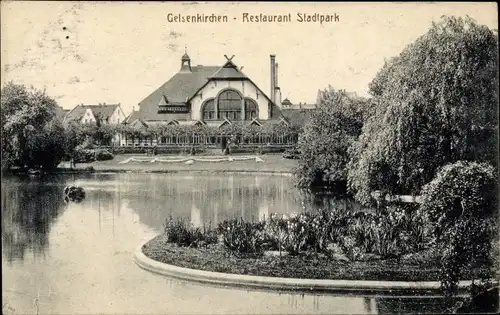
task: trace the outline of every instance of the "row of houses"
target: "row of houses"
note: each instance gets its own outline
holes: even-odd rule
[[[215,66],[192,65],[188,53],[183,54],[179,71],[144,98],[138,105],[138,110],[133,110],[129,115],[125,114],[120,104],[104,104],[88,105],[80,104],[68,111],[61,110],[60,115],[66,123],[71,121],[83,124],[124,124],[138,130],[145,130],[160,125],[185,125],[189,126],[202,125],[217,128],[230,124],[264,126],[271,123],[300,127],[304,125],[316,104],[294,104],[288,99],[281,100],[281,90],[279,84],[278,64],[275,55],[270,55],[270,89],[267,93],[245,74],[240,67],[235,64],[232,57],[225,56],[225,61],[221,65]],[[120,135],[116,137],[115,145],[126,146],[169,144],[182,144],[182,137],[175,139],[153,139],[146,137],[142,138],[135,136],[131,140],[124,135]],[[278,136],[267,141],[276,142],[284,141]],[[201,140],[203,142],[211,142],[213,137]]]

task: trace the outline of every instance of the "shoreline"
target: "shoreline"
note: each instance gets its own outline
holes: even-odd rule
[[[69,174],[110,173],[159,173],[163,174],[174,173],[182,173],[186,172],[191,173],[226,174],[235,173],[239,174],[266,175],[274,175],[293,176],[293,168],[297,165],[297,161],[283,158],[281,155],[263,155],[259,156],[255,155],[215,156],[207,157],[207,161],[196,160],[190,164],[185,164],[183,160],[195,159],[199,159],[199,156],[160,156],[152,157],[133,155],[116,155],[114,159],[106,161],[97,161],[90,163],[78,163],[75,168],[69,168],[67,162],[61,163],[59,167],[50,171],[34,172],[15,170],[11,170],[4,173],[15,175],[32,175],[37,176],[43,174]],[[151,163],[155,158],[171,159],[183,159],[179,162],[159,162]],[[231,161],[223,161],[230,157],[236,158]],[[253,159],[257,157],[261,160],[258,162]],[[136,159],[131,162],[127,162],[131,158]],[[247,157],[246,161],[241,159]]]
[[[142,170],[122,168],[123,169],[94,169],[90,170],[84,169],[58,169],[53,171],[49,171],[42,173],[45,175],[70,174],[93,174],[116,173],[116,174],[123,173],[130,173],[147,174],[152,173],[163,174],[186,173],[197,173],[220,174],[239,174],[246,175],[244,174],[257,175],[273,175],[286,176],[290,177],[293,176],[293,172],[264,170],[263,171],[249,170],[221,170],[199,169],[174,169],[152,170],[146,169]],[[28,172],[10,172],[11,175],[33,175]]]

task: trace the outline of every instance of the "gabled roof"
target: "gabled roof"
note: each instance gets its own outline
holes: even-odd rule
[[[262,123],[258,122],[260,121],[255,118],[249,123],[250,125],[254,124],[260,126],[262,126]]]
[[[105,120],[112,116],[112,115],[115,111],[120,105],[118,104],[109,104],[111,105],[104,104],[100,104],[98,105],[85,105],[89,108],[91,108],[96,119],[100,119]]]
[[[151,117],[146,118],[150,119],[157,116],[158,120],[165,118],[159,118],[160,114],[157,113],[159,104],[162,98],[164,97],[167,104],[185,104],[188,99],[200,89],[207,81],[219,68],[218,66],[197,66],[192,68],[192,72],[179,72],[139,103],[140,108],[140,112],[149,113]]]
[[[128,124],[134,122],[135,120],[140,118],[140,113],[137,111],[132,111],[125,119],[123,122],[124,124]]]
[[[81,120],[89,108],[91,110],[96,120],[105,120],[109,118],[120,105],[118,104],[107,104],[89,105],[79,104],[65,115],[65,121]]]
[[[292,105],[291,101],[287,98],[286,98],[282,101],[282,105]]]
[[[217,72],[210,77],[210,79],[220,79],[224,80],[231,79],[248,79],[246,75],[242,73],[234,63],[230,60],[228,60]]]
[[[166,96],[164,95],[160,98],[160,102],[158,104],[159,106],[166,105],[167,105],[169,101],[168,100]]]
[[[82,105],[78,105],[75,107],[67,113],[64,119],[65,122],[74,121],[80,121],[83,117],[87,111],[88,107],[89,106]]]
[[[131,127],[137,129],[145,129],[149,126],[147,124],[140,119],[138,119],[133,122],[132,121]]]

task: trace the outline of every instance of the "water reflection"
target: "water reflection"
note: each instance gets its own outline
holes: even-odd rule
[[[123,180],[118,183],[118,191],[123,194],[121,199],[126,202],[139,214],[141,222],[158,229],[162,228],[165,218],[169,215],[175,217],[188,216],[194,224],[215,224],[224,220],[236,217],[241,217],[247,220],[256,220],[270,212],[285,213],[297,212],[301,210],[301,203],[298,199],[290,179],[282,177],[269,177],[267,181],[263,181],[259,176],[226,176],[222,175],[206,176],[194,176],[170,175],[166,178],[155,174],[145,175],[140,184],[136,186],[134,174],[125,174]]]
[[[256,220],[272,213],[300,213],[303,203],[313,202],[318,207],[341,205],[342,201],[326,201],[320,198],[307,199],[295,191],[290,178],[258,176],[197,176],[149,174],[87,174],[75,176],[56,176],[39,179],[2,178],[2,292],[5,308],[16,313],[36,314],[103,313],[163,314],[167,313],[268,314],[316,313],[331,314],[363,314],[423,312],[440,312],[445,310],[440,299],[428,299],[326,295],[237,289],[203,285],[166,278],[144,271],[133,263],[132,254],[137,245],[161,232],[166,215],[188,217],[195,226],[235,217]],[[61,190],[68,184],[82,185],[88,194],[82,203],[63,203]],[[354,203],[344,202],[346,208],[352,207]]]
[[[48,245],[48,234],[52,224],[56,218],[60,215],[64,202],[59,186],[54,185],[52,181],[48,181],[39,183],[33,183],[29,177],[11,179],[8,184],[2,184],[1,192],[2,204],[2,221],[1,225],[2,231],[2,245],[6,250],[5,254],[7,261],[11,263],[16,260],[23,260],[28,250],[32,252],[35,258],[43,258],[45,249]],[[59,185],[65,185],[61,181]]]

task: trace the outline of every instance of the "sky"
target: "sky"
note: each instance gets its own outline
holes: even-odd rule
[[[294,3],[260,2],[251,3],[209,2],[164,3],[158,2],[50,2],[36,1],[9,2],[1,1],[1,84],[11,81],[43,89],[63,107],[69,109],[78,104],[120,103],[126,114],[138,108],[137,104],[179,71],[186,46],[193,65],[222,66],[228,57],[234,55],[233,62],[268,95],[270,88],[270,54],[275,54],[279,69],[279,83],[283,99],[288,98],[294,103],[315,103],[318,90],[330,86],[367,96],[368,85],[387,59],[398,55],[408,44],[412,43],[444,15],[469,16],[481,24],[497,29],[497,3]],[[228,15],[228,23],[196,23],[168,22],[168,13],[176,15],[211,14]],[[292,21],[288,23],[243,22],[243,13],[253,14],[292,15]],[[336,22],[313,23],[297,22],[297,13],[339,15]]]

